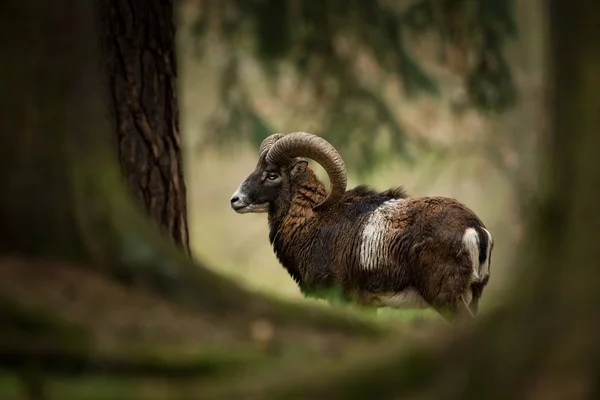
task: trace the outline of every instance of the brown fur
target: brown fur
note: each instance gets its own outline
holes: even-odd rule
[[[380,307],[386,294],[400,293],[413,287],[429,305],[449,318],[465,311],[462,296],[470,288],[473,296],[471,313],[477,312],[477,303],[487,282],[487,276],[483,281],[472,282],[473,266],[471,258],[462,241],[466,229],[473,228],[478,232],[480,242],[486,245],[478,251],[485,262],[487,238],[481,229],[485,226],[472,211],[456,200],[442,197],[409,198],[401,187],[378,192],[362,185],[346,192],[341,200],[325,211],[316,212],[312,209],[326,197],[327,191],[308,165],[295,173],[298,158],[282,169],[283,183],[269,210],[270,239],[279,260],[297,283],[304,295],[330,298],[332,289],[337,295],[336,300],[348,301],[369,307]],[[367,247],[367,254],[373,253],[373,268],[366,268],[361,261],[361,247],[364,243],[363,230],[376,209],[385,225],[385,231],[377,233],[376,246]],[[406,200],[388,209],[381,209],[381,204],[394,199]],[[257,170],[271,167],[259,164]],[[323,297],[322,290],[330,293]]]

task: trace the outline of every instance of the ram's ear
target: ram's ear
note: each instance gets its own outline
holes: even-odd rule
[[[292,166],[290,171],[290,175],[293,177],[301,175],[305,173],[308,162],[304,160],[300,159],[296,160],[295,160],[293,165]]]

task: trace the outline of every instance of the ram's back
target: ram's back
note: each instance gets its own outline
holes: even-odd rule
[[[469,228],[484,228],[483,222],[468,208],[454,199],[442,197],[426,197],[412,198],[404,196],[391,197],[388,192],[364,192],[355,195],[349,194],[327,217],[318,219],[318,228],[312,230],[314,236],[306,246],[311,256],[305,261],[311,264],[311,271],[326,271],[332,275],[327,282],[342,282],[344,286],[369,291],[397,290],[399,286],[414,286],[419,276],[427,271],[420,269],[425,258],[428,265],[452,264],[461,256],[465,234]],[[318,281],[323,281],[323,276],[318,276]]]

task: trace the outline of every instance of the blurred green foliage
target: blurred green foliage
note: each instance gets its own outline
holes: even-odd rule
[[[244,137],[256,146],[266,136],[275,131],[253,105],[250,94],[240,78],[240,63],[248,56],[258,61],[272,85],[276,86],[282,70],[291,71],[297,78],[297,87],[309,91],[313,100],[302,111],[310,115],[312,108],[326,117],[321,134],[346,154],[350,168],[373,168],[384,153],[408,156],[405,130],[395,116],[395,106],[384,99],[383,92],[390,82],[396,82],[403,96],[412,97],[423,94],[433,96],[439,95],[440,89],[436,78],[419,63],[409,49],[410,37],[432,35],[440,47],[438,63],[448,63],[446,49],[450,46],[460,50],[469,61],[461,79],[468,95],[468,104],[484,112],[502,112],[514,104],[516,96],[514,83],[503,51],[506,40],[516,35],[513,0],[327,0],[204,0],[193,28],[199,50],[216,43],[227,49],[228,61],[221,75],[221,113],[211,121],[207,134],[213,143],[222,143]],[[357,65],[367,59],[374,74],[367,74]]]

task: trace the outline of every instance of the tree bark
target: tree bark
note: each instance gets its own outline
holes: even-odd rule
[[[109,117],[116,135],[120,165],[128,186],[140,205],[145,208],[166,234],[189,253],[189,245],[186,204],[186,187],[183,175],[178,103],[176,87],[177,70],[176,66],[174,13],[172,0],[101,0],[99,13],[103,42],[103,60],[106,64],[110,94]]]

